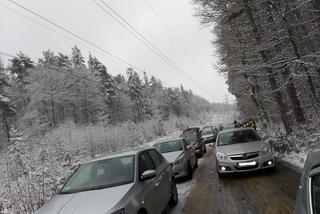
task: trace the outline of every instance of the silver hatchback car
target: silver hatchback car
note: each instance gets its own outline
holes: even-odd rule
[[[175,178],[187,177],[187,178],[191,179],[193,175],[193,171],[198,165],[198,159],[196,155],[196,151],[193,146],[189,143],[189,141],[184,138],[178,138],[176,139],[167,140],[160,142],[156,143],[153,145],[173,166],[173,171]]]
[[[264,142],[252,128],[237,128],[233,129],[230,129],[219,132],[216,142],[215,153],[216,165],[216,169],[219,176],[223,174],[234,172],[240,172],[251,171],[260,169],[265,168],[275,168],[275,163],[274,154],[268,144]]]
[[[102,214],[161,214],[168,203],[173,206],[178,203],[178,195],[176,186],[172,172],[171,166],[163,156],[155,148],[141,148],[134,151],[116,153],[87,162],[81,165],[68,180],[57,195],[36,212],[38,214]]]

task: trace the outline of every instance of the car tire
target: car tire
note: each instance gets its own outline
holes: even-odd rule
[[[220,179],[224,177],[225,175],[221,173],[217,172],[218,178]]]
[[[138,214],[148,214],[147,211],[143,210],[139,210]]]
[[[198,158],[196,158],[196,162],[195,163],[194,168],[198,168]]]
[[[193,176],[193,170],[189,161],[188,166],[188,171],[187,178],[191,180]]]
[[[274,167],[266,169],[270,172],[273,173],[275,173],[277,169],[275,165]]]
[[[178,203],[179,199],[178,201],[178,193],[176,184],[174,180],[175,179],[172,179],[171,186],[171,197],[169,201],[169,206],[171,207],[175,207]]]

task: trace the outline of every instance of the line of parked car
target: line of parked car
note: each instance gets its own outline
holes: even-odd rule
[[[178,202],[178,194],[176,184],[176,179],[185,177],[191,179],[195,168],[198,166],[198,158],[202,157],[206,150],[205,142],[214,142],[217,133],[205,127],[205,139],[202,135],[202,130],[197,127],[185,129],[179,138],[168,139],[155,143],[150,147],[137,148],[132,151],[114,153],[106,155],[81,164],[56,195],[52,199],[36,212],[38,214],[68,214],[72,213],[77,214],[99,213],[104,214],[161,214],[167,206],[175,206]]]
[[[154,142],[150,146],[136,149],[132,151],[113,153],[81,164],[56,195],[40,209],[35,213],[40,214],[85,214],[89,213],[106,214],[161,214],[167,206],[175,206],[178,202],[178,194],[176,184],[176,179],[183,178],[191,179],[194,171],[198,164],[198,158],[202,157],[207,150],[205,144],[213,142],[216,171],[219,177],[230,173],[251,171],[263,169],[275,169],[275,159],[272,150],[268,144],[264,142],[253,128],[240,128],[229,125],[219,131],[214,126],[206,126],[201,129],[197,127],[185,129],[180,137],[162,140]],[[296,214],[320,214],[320,146],[309,154],[301,182],[296,204]]]

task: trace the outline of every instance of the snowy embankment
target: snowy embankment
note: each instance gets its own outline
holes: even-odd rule
[[[302,169],[309,153],[315,145],[320,145],[320,133],[319,124],[310,124],[308,125],[304,125],[299,127],[294,130],[292,134],[288,135],[284,135],[280,130],[275,131],[273,130],[262,130],[260,131],[264,140],[270,144],[275,152],[277,157],[282,160],[292,165],[300,170]]]

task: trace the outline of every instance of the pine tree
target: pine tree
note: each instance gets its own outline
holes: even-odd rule
[[[64,69],[69,70],[72,66],[72,64],[68,56],[61,53],[59,53],[57,57],[58,67]]]
[[[150,104],[147,99],[144,93],[143,92],[143,84],[137,72],[135,72],[132,68],[128,68],[127,71],[128,80],[127,82],[129,94],[129,96],[133,104],[133,107],[132,107],[134,115],[135,121],[142,121],[152,116],[152,112],[150,108]]]
[[[30,57],[27,56],[20,52],[17,55],[10,60],[11,62],[10,72],[14,75],[17,80],[18,83],[24,84],[24,80],[27,75],[27,70],[34,67],[34,64]]]
[[[5,88],[9,87],[9,84],[7,80],[7,76],[4,74],[4,70],[5,70],[1,62],[0,63],[0,114],[1,114],[0,118],[2,118],[3,129],[7,137],[7,141],[9,144],[10,135],[9,131],[10,129],[9,120],[9,116],[11,116],[14,112],[13,104],[12,104],[10,99],[5,95]],[[2,146],[1,144],[0,147]]]
[[[40,58],[38,61],[40,65],[47,66],[58,66],[59,63],[58,58],[59,57],[55,56],[54,52],[49,49],[47,50],[42,52],[43,56],[43,58]]]
[[[71,61],[72,61],[73,68],[76,70],[80,70],[84,68],[85,68],[85,63],[84,65],[85,61],[84,58],[81,53],[80,49],[77,48],[77,46],[74,46],[72,49]]]

